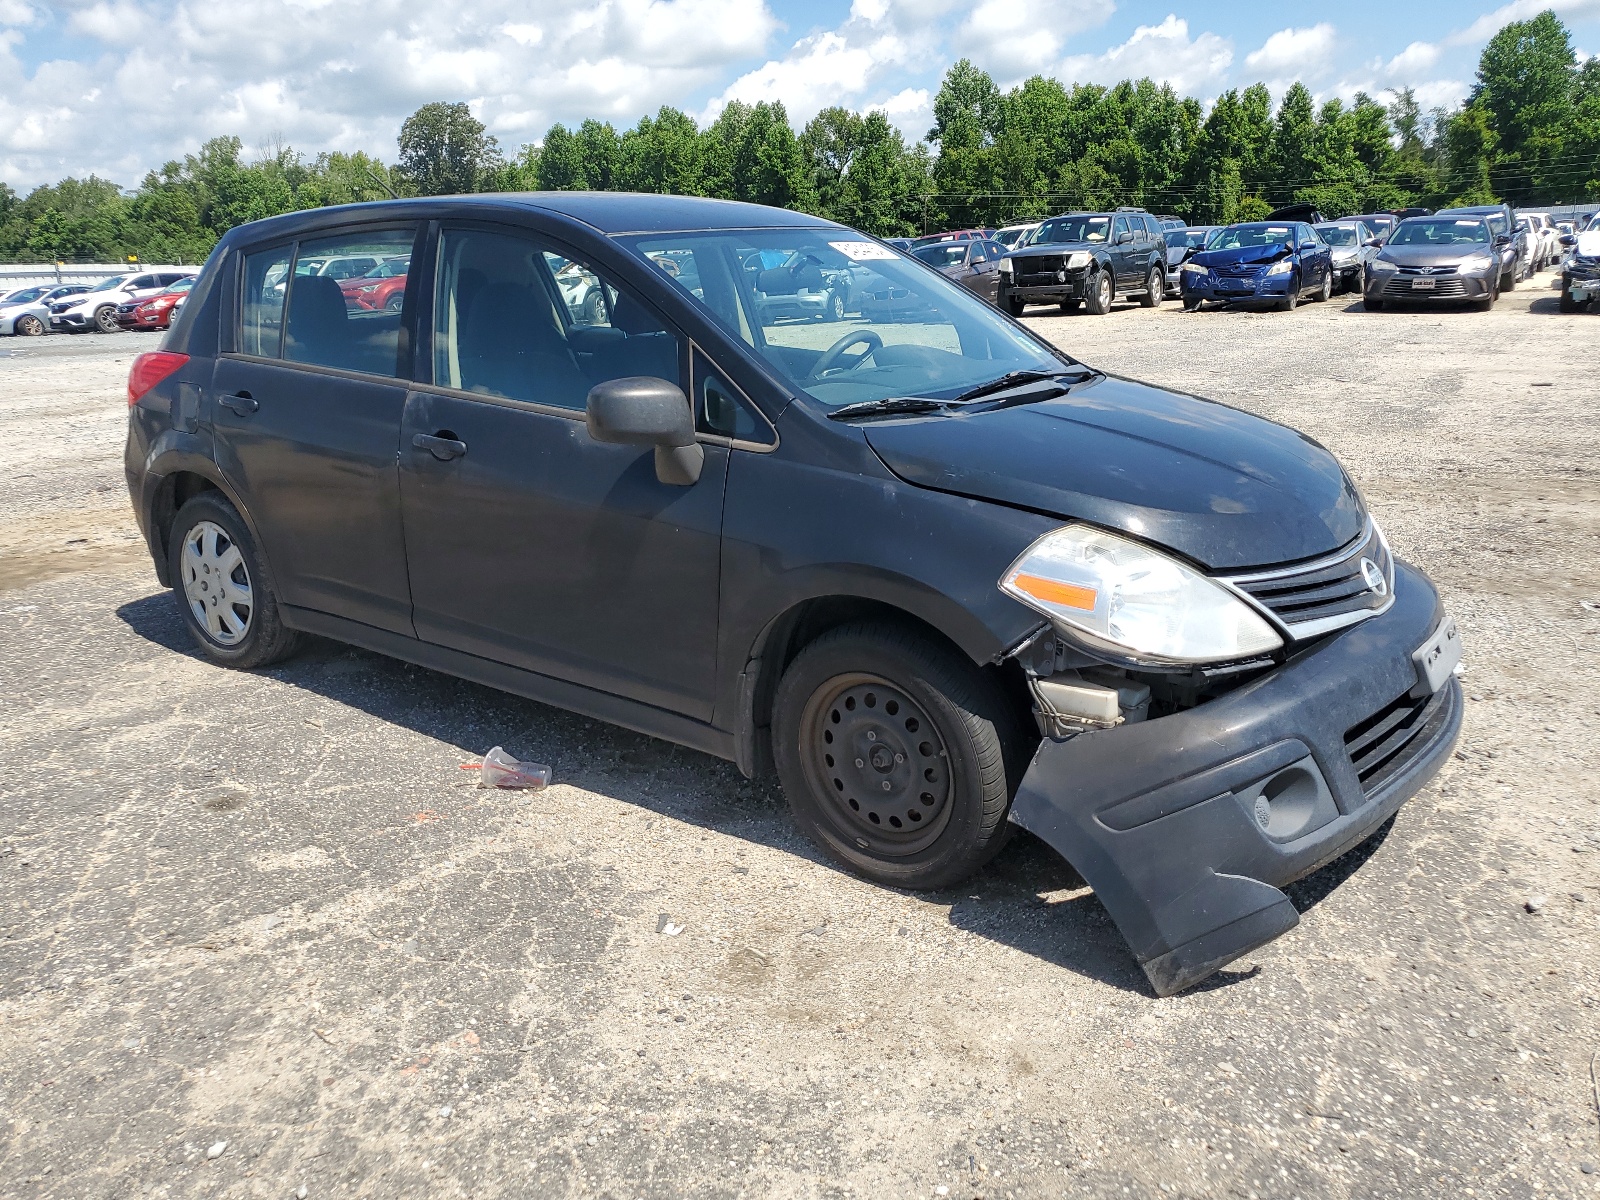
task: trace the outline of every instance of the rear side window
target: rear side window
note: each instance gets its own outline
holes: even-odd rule
[[[280,353],[286,283],[292,258],[292,245],[246,255],[242,269],[244,278],[240,318],[239,351],[243,354],[274,358]]]
[[[289,361],[388,376],[398,375],[400,330],[408,273],[393,278],[382,292],[361,289],[369,282],[364,273],[388,259],[410,256],[415,234],[414,228],[351,233],[300,242],[295,270],[288,277],[282,356]],[[301,269],[307,263],[319,264],[321,274]]]
[[[568,258],[554,247],[526,234],[477,230],[445,230],[440,240],[434,312],[434,382],[438,385],[477,394],[550,405],[582,412],[590,388],[599,382],[629,376],[654,376],[682,386],[681,342],[647,307],[590,265]]]

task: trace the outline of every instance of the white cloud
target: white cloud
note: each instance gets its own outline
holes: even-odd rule
[[[907,88],[885,99],[866,105],[864,111],[881,111],[895,127],[901,130],[909,145],[921,140],[934,123],[932,108],[932,93],[926,88]]]
[[[1486,41],[1507,23],[1530,19],[1546,8],[1567,19],[1600,17],[1600,0],[1513,0],[1480,17],[1467,27],[1450,35],[1447,40],[1453,45],[1463,45]]]
[[[1285,29],[1272,34],[1261,47],[1246,56],[1245,63],[1248,68],[1261,74],[1292,79],[1320,74],[1327,69],[1336,41],[1336,31],[1332,25],[1325,22],[1310,27]]]
[[[1404,81],[1432,68],[1443,54],[1442,48],[1436,44],[1416,40],[1382,66],[1384,75]]]
[[[957,32],[955,57],[965,56],[996,76],[1002,87],[1046,70],[1054,63],[1070,35],[1101,25],[1115,10],[1114,0],[980,0]]]
[[[31,26],[39,20],[39,13],[25,0],[0,0],[0,24],[8,27]]]
[[[898,60],[900,49],[898,39],[886,36],[872,46],[854,45],[838,33],[830,32],[801,39],[784,59],[771,61],[739,78],[707,106],[702,119],[711,121],[731,100],[748,103],[782,101],[794,125],[802,124],[823,107],[849,101],[866,88],[876,69]]]
[[[1233,52],[1231,41],[1207,31],[1190,40],[1187,22],[1170,13],[1160,25],[1138,27],[1128,41],[1097,56],[1079,55],[1062,60],[1057,72],[1067,84],[1078,82],[1114,83],[1124,79],[1150,78],[1170,84],[1182,94],[1221,80],[1232,62]]]
[[[483,0],[363,0],[359,6],[314,0],[93,0],[60,19],[69,31],[102,47],[81,58],[24,66],[16,45],[0,46],[0,174],[15,187],[93,171],[128,185],[164,160],[194,150],[204,137],[232,132],[254,147],[276,134],[305,151],[362,149],[392,158],[399,124],[415,107],[433,100],[466,100],[508,149],[538,138],[553,120],[575,121],[591,115],[625,121],[717,86],[736,66],[762,54],[778,24],[764,0]],[[0,0],[0,23],[30,20],[27,0]]]

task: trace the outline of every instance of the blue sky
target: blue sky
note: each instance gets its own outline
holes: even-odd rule
[[[430,99],[466,100],[509,150],[538,139],[553,121],[597,116],[625,125],[667,103],[709,120],[731,99],[782,99],[798,124],[829,103],[881,108],[913,139],[928,131],[932,96],[948,63],[969,56],[1007,87],[1037,72],[1083,83],[1149,75],[1207,101],[1225,89],[1263,80],[1277,94],[1299,79],[1321,98],[1413,86],[1427,105],[1452,106],[1467,92],[1483,42],[1502,24],[1553,7],[1571,29],[1580,53],[1600,52],[1600,0],[1353,0],[1319,6],[1232,0],[678,0],[17,0],[0,0],[0,179],[19,189],[90,171],[131,187],[149,169],[221,132],[239,135],[251,152],[277,140],[307,152],[362,149],[392,159],[399,122]]]

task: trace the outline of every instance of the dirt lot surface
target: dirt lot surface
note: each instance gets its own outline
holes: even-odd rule
[[[1094,896],[1040,844],[1019,838],[984,876],[949,894],[900,895],[837,873],[792,831],[775,787],[746,783],[730,764],[328,642],[260,675],[233,673],[200,662],[138,544],[121,478],[122,382],[142,335],[9,340],[0,379],[0,1197],[323,1196],[1335,1197],[1600,1196],[1600,1140],[1590,1075],[1600,1036],[1600,439],[1595,368],[1600,316],[1559,317],[1547,277],[1504,297],[1495,312],[1365,312],[1344,298],[1281,315],[1119,308],[1106,318],[1041,316],[1033,325],[1094,365],[1230,402],[1306,429],[1347,463],[1399,552],[1431,572],[1465,631],[1470,699],[1460,753],[1378,839],[1294,889],[1302,925],[1193,992],[1157,1001]],[[459,766],[495,744],[554,766],[557,785],[533,795],[477,791]]]

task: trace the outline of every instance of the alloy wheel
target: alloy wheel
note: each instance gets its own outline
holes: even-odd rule
[[[185,534],[181,557],[182,583],[186,600],[197,622],[217,644],[229,647],[238,645],[249,633],[254,612],[253,592],[247,567],[242,554],[225,529],[212,521],[200,521]]]
[[[19,318],[15,324],[15,332],[23,336],[41,336],[45,331],[43,324],[38,317],[28,314]]]
[[[950,817],[952,796],[948,748],[934,721],[905,691],[874,675],[858,673],[838,676],[828,681],[811,696],[802,715],[800,736],[802,765],[814,796],[823,797],[822,808],[839,835],[875,856],[896,857],[914,853],[938,839]]]
[[[96,311],[94,318],[96,325],[101,332],[110,333],[120,332],[120,328],[116,320],[115,310],[110,306],[105,306]]]

